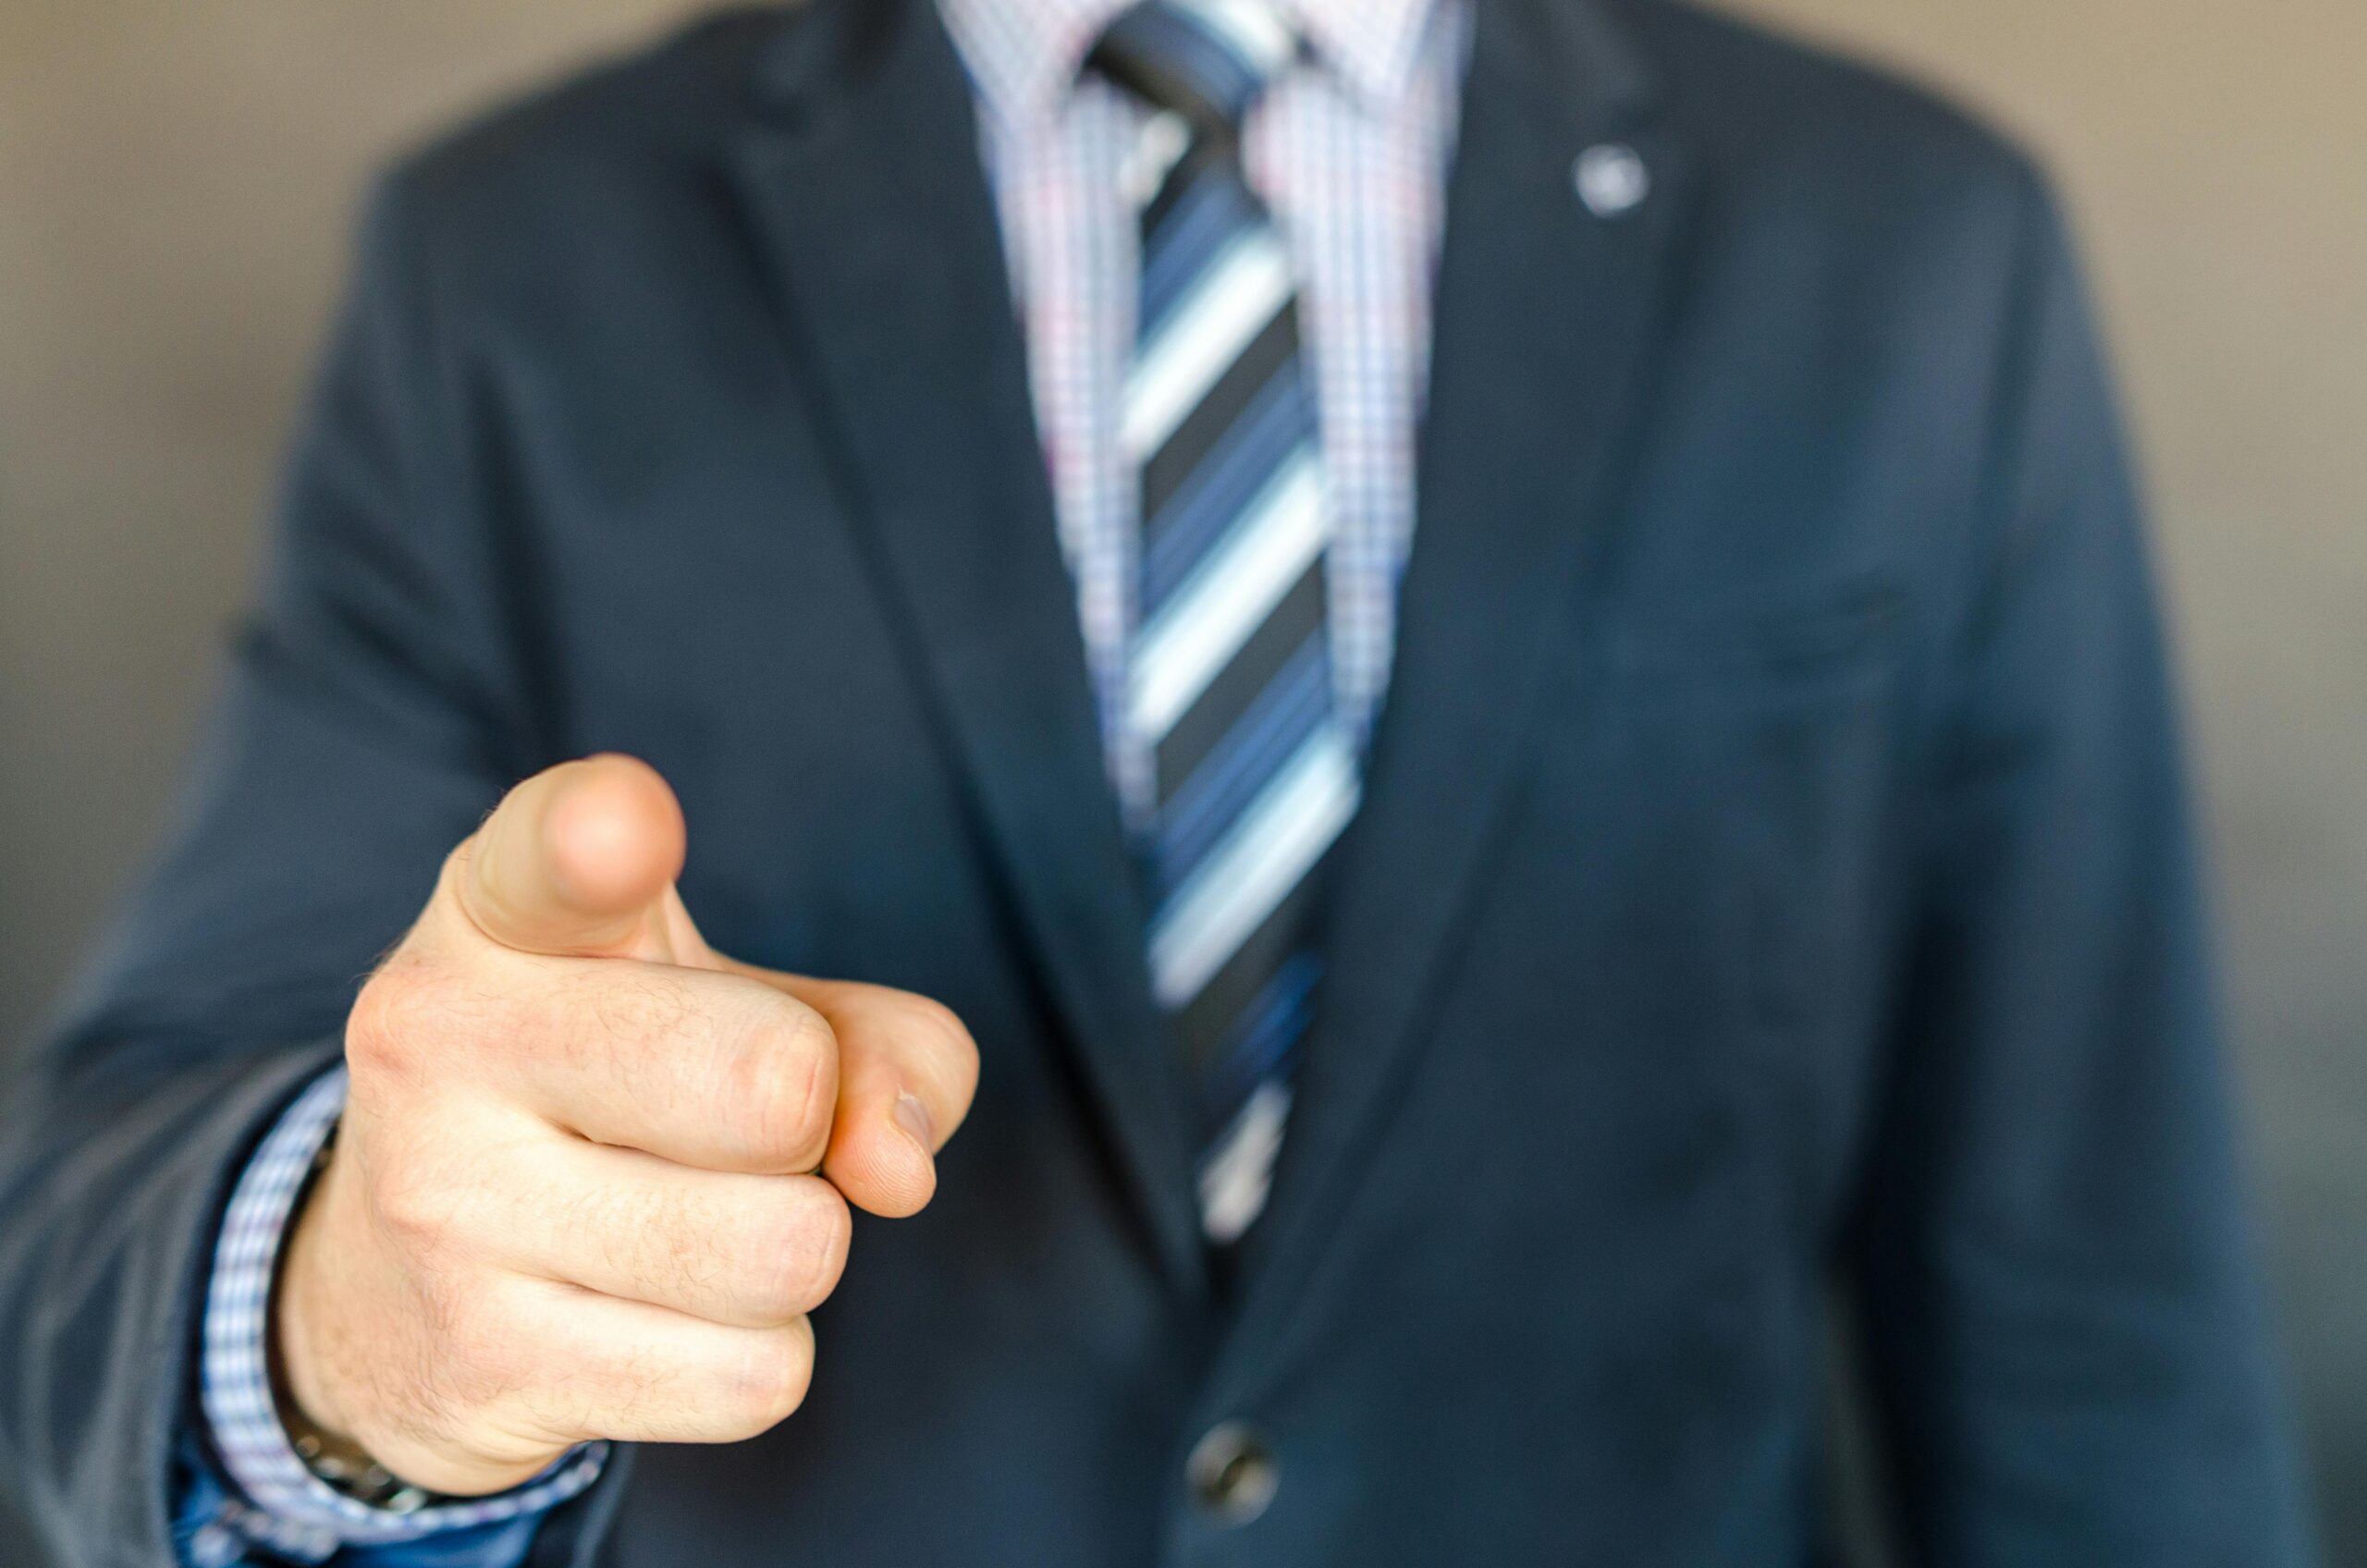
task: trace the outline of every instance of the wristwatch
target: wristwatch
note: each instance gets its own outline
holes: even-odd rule
[[[357,1445],[315,1430],[288,1402],[282,1402],[281,1416],[295,1452],[312,1475],[341,1496],[371,1508],[399,1514],[411,1514],[439,1501],[435,1495],[400,1479],[374,1460]]]

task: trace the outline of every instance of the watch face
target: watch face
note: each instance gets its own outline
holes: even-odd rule
[[[414,1513],[433,1501],[433,1494],[404,1482],[350,1444],[335,1442],[313,1431],[293,1434],[292,1445],[311,1474],[338,1494],[373,1508],[398,1513]]]

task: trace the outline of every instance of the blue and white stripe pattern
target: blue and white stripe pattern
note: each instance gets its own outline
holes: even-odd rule
[[[1122,721],[1150,761],[1151,809],[1142,838],[1154,908],[1148,937],[1149,975],[1202,1100],[1200,1207],[1205,1233],[1219,1245],[1237,1240],[1263,1210],[1289,1108],[1293,1072],[1320,974],[1311,930],[1319,869],[1360,802],[1359,747],[1334,703],[1326,569],[1332,521],[1315,395],[1301,352],[1294,266],[1282,235],[1247,183],[1239,154],[1241,119],[1269,77],[1295,56],[1295,37],[1260,0],[1150,0],[1122,14],[1103,35],[1089,63],[1152,108],[1131,173],[1142,207],[1142,280],[1135,353],[1119,393],[1119,442],[1140,487],[1139,609],[1127,656]]]
[[[481,1500],[429,1503],[421,1493],[399,1494],[393,1506],[374,1507],[342,1495],[315,1476],[294,1449],[277,1413],[268,1363],[269,1303],[277,1260],[295,1207],[344,1108],[347,1076],[341,1066],[314,1080],[274,1125],[234,1188],[216,1245],[203,1317],[200,1401],[229,1488],[217,1515],[193,1537],[191,1556],[208,1568],[250,1561],[241,1545],[261,1549],[276,1560],[324,1563],[345,1548],[418,1541],[545,1512],[587,1488],[601,1472],[608,1447],[598,1442],[575,1451],[525,1487]]]

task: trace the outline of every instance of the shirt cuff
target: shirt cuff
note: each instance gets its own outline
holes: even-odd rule
[[[296,1452],[276,1410],[267,1355],[271,1292],[279,1251],[297,1204],[342,1113],[348,1078],[341,1065],[312,1083],[267,1133],[232,1193],[217,1243],[203,1311],[200,1403],[215,1452],[231,1486],[215,1522],[271,1552],[301,1562],[324,1562],[343,1547],[400,1543],[543,1513],[583,1492],[598,1476],[608,1452],[606,1443],[591,1443],[564,1455],[541,1476],[513,1490],[484,1498],[432,1503],[416,1492],[390,1506],[374,1506],[343,1495],[314,1476]]]

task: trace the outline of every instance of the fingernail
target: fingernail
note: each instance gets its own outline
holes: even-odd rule
[[[935,1145],[933,1121],[926,1106],[916,1096],[903,1092],[896,1100],[891,1112],[894,1121],[915,1143],[925,1154],[933,1155]]]

